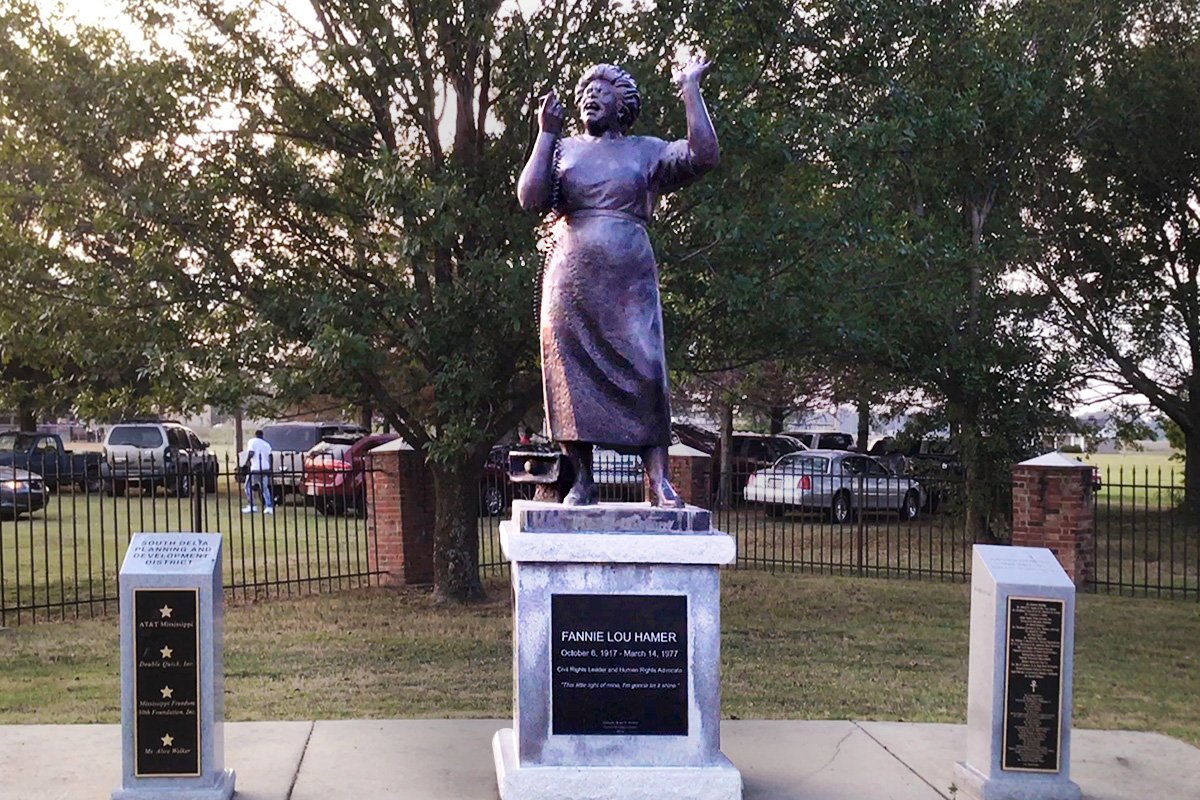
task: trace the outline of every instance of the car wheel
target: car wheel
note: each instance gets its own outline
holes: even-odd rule
[[[765,510],[766,516],[770,518],[780,518],[784,516],[785,512],[785,506],[781,504],[767,504]]]
[[[911,521],[917,518],[920,512],[920,499],[918,494],[915,490],[910,490],[905,494],[900,510],[901,518],[907,521]]]
[[[102,488],[102,482],[99,476],[92,474],[79,481],[78,488],[86,494],[92,494],[100,492]]]
[[[834,495],[829,512],[830,520],[835,524],[844,524],[850,520],[852,515],[852,508],[850,496],[847,492],[841,491]]]
[[[121,480],[113,480],[108,484],[107,493],[113,497],[121,497],[125,495],[127,487],[125,481]]]
[[[191,495],[191,477],[189,473],[184,472],[177,475],[172,486],[168,487],[171,494],[178,497],[185,498]]]
[[[217,489],[217,475],[215,471],[206,472],[203,482],[203,489],[206,494],[215,494]]]
[[[502,490],[498,487],[494,486],[490,486],[485,488],[483,495],[483,505],[487,514],[491,516],[498,516],[503,512],[504,504],[504,496]]]

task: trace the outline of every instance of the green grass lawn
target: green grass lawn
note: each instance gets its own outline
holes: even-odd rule
[[[1172,460],[1171,453],[1162,451],[1139,451],[1131,450],[1118,453],[1103,453],[1076,455],[1070,456],[1101,468],[1102,473],[1110,471],[1116,475],[1123,469],[1127,475],[1136,472],[1140,474],[1147,471],[1156,474],[1160,469],[1164,475],[1175,472],[1182,478],[1183,466],[1181,461]]]
[[[722,618],[723,715],[728,718],[857,719],[963,722],[966,704],[969,586],[956,584],[731,571],[723,575]],[[263,603],[235,603],[229,608],[226,629],[227,718],[233,720],[334,718],[505,717],[511,713],[511,622],[508,585],[495,579],[487,584],[491,601],[463,608],[436,605],[425,591],[374,588]],[[1200,746],[1200,617],[1195,604],[1084,595],[1078,598],[1074,720],[1078,727],[1159,731]],[[118,631],[116,618],[29,626],[0,632],[0,723],[118,722],[119,718]]]

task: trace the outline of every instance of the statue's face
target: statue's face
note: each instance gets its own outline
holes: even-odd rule
[[[585,127],[589,132],[594,133],[617,127],[620,103],[615,87],[608,80],[596,79],[589,83],[585,90],[580,94],[579,107],[580,117]]]

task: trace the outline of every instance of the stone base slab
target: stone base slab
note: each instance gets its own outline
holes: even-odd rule
[[[609,767],[587,766],[521,767],[518,761],[513,728],[503,728],[494,735],[492,743],[500,800],[561,800],[566,797],[575,800],[742,800],[742,781],[740,772],[726,757],[719,755],[719,762],[709,766],[689,767]]]
[[[954,772],[955,782],[962,797],[968,800],[1080,800],[1082,796],[1080,787],[1069,780],[1057,775],[1018,772],[1004,773],[1002,777],[988,778],[970,764],[963,762],[956,762]]]
[[[130,788],[118,789],[112,793],[112,800],[231,800],[235,790],[236,776],[234,770],[225,770],[216,776],[215,785],[208,787],[197,787],[194,779],[176,779],[182,781],[186,781],[191,785],[174,787],[167,782],[172,779],[155,779],[155,784]]]

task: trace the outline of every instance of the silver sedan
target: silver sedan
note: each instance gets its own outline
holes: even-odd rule
[[[845,523],[856,512],[898,512],[903,519],[910,520],[917,516],[924,503],[924,490],[916,480],[895,474],[880,462],[869,456],[842,451],[826,450],[809,450],[783,456],[770,468],[753,473],[746,484],[745,497],[747,501],[765,504],[768,516],[780,516],[788,507],[820,510],[825,511],[834,523]]]

